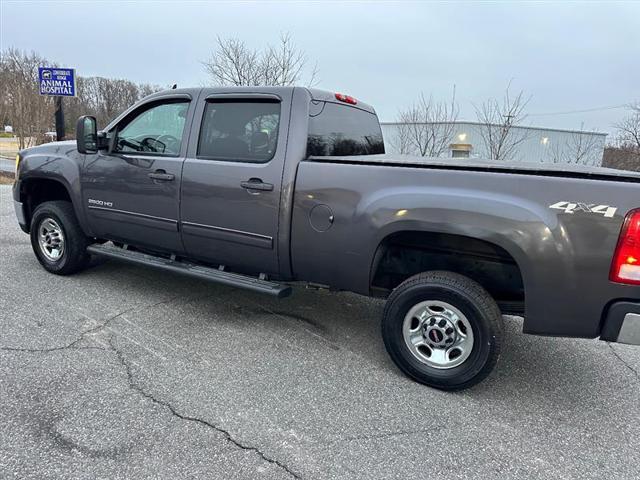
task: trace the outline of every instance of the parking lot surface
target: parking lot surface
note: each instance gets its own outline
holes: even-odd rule
[[[14,219],[9,186],[0,186],[0,479],[86,478],[355,479],[459,478],[640,479],[640,348],[589,340],[555,339],[522,335],[520,319],[507,318],[503,355],[495,372],[476,388],[459,393],[445,393],[422,386],[404,377],[386,356],[379,331],[383,302],[348,294],[296,288],[293,297],[280,300],[116,262],[98,262],[87,271],[66,278],[45,273],[32,254],[28,236],[20,231]]]
[[[9,172],[13,173],[15,169],[15,160],[13,160],[0,156],[0,172]]]

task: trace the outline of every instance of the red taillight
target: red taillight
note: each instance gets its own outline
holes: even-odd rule
[[[357,100],[354,98],[350,96],[339,93],[335,93],[335,98],[340,101],[343,102],[350,104],[355,105],[357,104]]]
[[[610,274],[610,280],[618,283],[635,284],[640,285],[640,209],[630,212],[626,217],[622,228],[614,257]]]

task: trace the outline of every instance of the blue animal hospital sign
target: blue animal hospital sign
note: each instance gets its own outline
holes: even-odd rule
[[[50,67],[39,67],[38,71],[39,75],[39,87],[40,95],[59,96],[63,96],[76,97],[75,70],[73,69]]]

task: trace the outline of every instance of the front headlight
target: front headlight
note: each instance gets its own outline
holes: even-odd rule
[[[15,176],[17,180],[19,166],[20,160],[20,155],[18,154],[16,155],[15,164]]]

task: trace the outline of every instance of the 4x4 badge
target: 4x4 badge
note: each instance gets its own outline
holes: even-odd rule
[[[579,212],[600,214],[607,218],[612,218],[615,214],[618,208],[616,207],[605,205],[588,204],[577,202],[560,201],[549,206],[549,208],[561,210],[565,213],[572,214]]]

